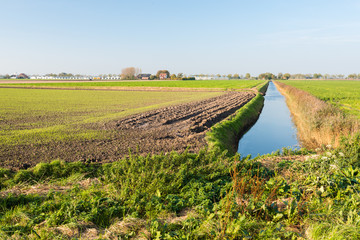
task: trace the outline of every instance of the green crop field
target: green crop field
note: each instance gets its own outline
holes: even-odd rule
[[[281,81],[287,84],[308,92],[321,99],[329,102],[339,107],[349,113],[355,115],[360,118],[360,81],[348,81],[344,80],[338,81],[327,81],[305,80],[296,80],[292,81],[291,80],[287,81]]]
[[[31,143],[42,141],[59,140],[69,138],[92,138],[98,136],[99,131],[83,128],[84,124],[92,124],[120,118],[129,115],[169,105],[194,101],[219,95],[222,93],[216,92],[172,92],[102,91],[74,90],[22,89],[0,88],[0,144],[8,144]]]
[[[186,88],[209,88],[232,89],[237,89],[252,88],[264,82],[263,80],[204,80],[198,81],[131,81],[109,82],[78,82],[46,83],[26,83],[6,84],[4,83],[0,85],[15,85],[25,87],[67,87],[81,88],[102,87],[163,87]]]

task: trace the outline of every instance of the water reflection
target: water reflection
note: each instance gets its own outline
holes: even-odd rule
[[[258,120],[255,124],[239,141],[238,152],[243,156],[250,154],[254,157],[259,154],[261,155],[273,152],[284,147],[296,148],[300,146],[297,137],[297,131],[291,119],[289,110],[286,104],[285,99],[280,93],[272,82],[270,82],[266,94],[263,109]]]

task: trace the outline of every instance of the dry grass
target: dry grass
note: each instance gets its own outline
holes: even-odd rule
[[[292,114],[293,118],[298,130],[299,135],[303,145],[308,148],[316,148],[322,145],[331,145],[335,147],[339,146],[340,141],[342,136],[352,136],[359,131],[360,127],[359,121],[354,117],[347,115],[339,109],[328,103],[321,100],[306,92],[279,82],[275,82],[275,84],[281,93],[286,97],[287,103]]]

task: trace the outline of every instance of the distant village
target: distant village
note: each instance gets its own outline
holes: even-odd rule
[[[160,70],[155,74],[145,73],[141,73],[141,70],[136,68],[131,67],[123,69],[121,74],[110,74],[90,75],[86,75],[66,73],[37,75],[29,75],[24,73],[0,75],[0,79],[21,79],[44,80],[209,80],[244,79],[293,79],[360,79],[360,74],[351,74],[347,75],[341,74],[322,74],[318,73],[310,74],[294,74],[284,73],[286,74],[278,73],[277,75],[270,73],[263,73],[257,76],[251,76],[248,72],[244,75],[234,74],[220,75],[222,74],[207,74],[185,75],[182,73],[172,74],[167,70]]]

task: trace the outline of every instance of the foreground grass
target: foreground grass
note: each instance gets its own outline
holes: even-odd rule
[[[51,163],[41,163],[31,169],[14,172],[4,169],[0,169],[0,237],[4,239],[8,238],[49,239],[130,239],[308,239],[358,239],[360,235],[360,217],[358,210],[360,203],[360,136],[352,144],[345,142],[337,149],[323,149],[322,153],[313,154],[299,160],[292,151],[285,151],[288,156],[270,156],[253,160],[245,159],[238,161],[240,156],[226,157],[224,153],[204,150],[197,154],[184,153],[142,157],[134,155],[116,162],[102,165],[86,164],[78,162],[68,163],[57,160]]]
[[[96,123],[101,123],[129,115],[171,105],[205,99],[219,95],[222,93],[198,92],[167,92],[103,91],[69,90],[25,89],[12,89],[0,88],[0,144],[10,144],[31,143],[81,138],[87,139],[92,138],[99,137],[100,131],[88,129],[83,126]]]
[[[195,80],[191,81],[131,81],[109,82],[77,82],[73,83],[69,82],[55,83],[31,83],[1,84],[0,85],[16,86],[29,87],[52,87],[81,88],[104,87],[162,87],[185,88],[217,88],[225,90],[228,89],[239,89],[252,88],[266,81],[261,80],[200,80]]]
[[[308,92],[321,99],[329,102],[351,114],[355,115],[360,119],[360,81],[348,81],[344,80],[338,81],[327,81],[305,80],[290,80],[286,81],[279,81],[303,90]]]

